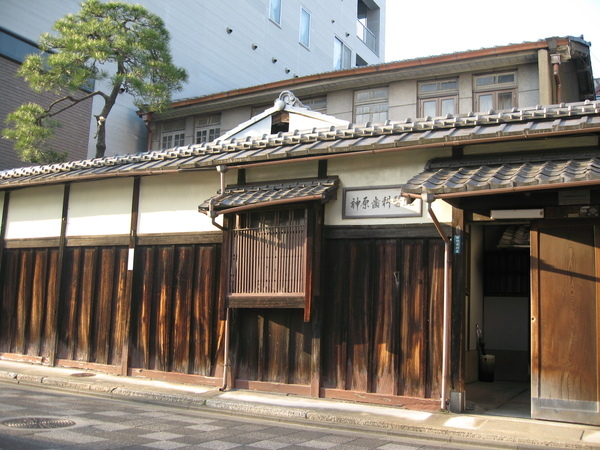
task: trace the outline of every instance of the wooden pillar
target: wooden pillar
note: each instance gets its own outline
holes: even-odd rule
[[[451,338],[450,353],[451,357],[450,376],[451,391],[460,392],[464,393],[465,389],[465,348],[466,342],[465,338],[466,322],[465,318],[466,310],[466,274],[468,257],[467,253],[468,249],[467,234],[465,231],[465,226],[464,211],[453,207],[453,216],[452,223],[453,237],[452,290],[451,313]]]
[[[134,182],[132,200],[131,216],[127,266],[126,285],[126,292],[124,297],[123,314],[121,318],[123,326],[123,348],[121,362],[121,375],[128,375],[129,361],[130,331],[132,300],[135,250],[137,242],[137,234],[140,190],[140,177],[135,177]]]
[[[68,211],[70,192],[70,184],[65,184],[64,188],[60,235],[59,242],[55,287],[54,295],[55,303],[48,311],[52,316],[50,344],[49,365],[54,366],[56,362],[56,354],[58,346],[58,315],[60,307],[60,295],[63,276],[64,258],[66,246],[66,231],[68,216]]]

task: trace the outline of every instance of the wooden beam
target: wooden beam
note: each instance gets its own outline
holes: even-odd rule
[[[133,282],[135,249],[136,249],[138,219],[140,192],[140,177],[135,177],[134,182],[132,200],[130,230],[126,282],[123,308],[121,310],[123,315],[120,319],[122,323],[123,335],[123,340],[122,344],[123,348],[121,356],[121,375],[127,375],[129,364],[130,334]]]
[[[55,304],[48,307],[48,312],[52,317],[51,325],[50,344],[49,365],[54,366],[56,362],[56,355],[58,347],[58,316],[60,304],[60,297],[63,274],[64,260],[66,245],[66,231],[68,216],[68,212],[70,193],[70,184],[66,183],[64,187],[60,236],[59,240],[57,266],[56,272],[55,291],[53,297],[55,300]]]

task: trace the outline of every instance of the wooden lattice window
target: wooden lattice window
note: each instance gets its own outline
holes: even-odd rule
[[[305,208],[259,211],[242,214],[238,214],[233,217],[234,225],[229,233],[229,264],[226,285],[228,307],[268,307],[301,308],[305,307],[307,295],[310,295],[309,278],[311,252],[309,246],[309,210]]]

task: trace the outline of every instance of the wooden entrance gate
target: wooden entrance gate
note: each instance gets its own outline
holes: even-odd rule
[[[600,425],[599,407],[600,403],[600,361],[599,352],[600,310],[598,280],[600,267],[599,230],[598,221],[570,221],[542,222],[532,227],[531,241],[532,273],[532,417],[535,418]]]

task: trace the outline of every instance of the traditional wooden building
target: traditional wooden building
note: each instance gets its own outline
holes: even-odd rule
[[[0,235],[0,357],[42,364],[90,368],[106,372],[200,383],[222,388],[254,389],[404,406],[462,409],[466,384],[477,377],[476,324],[484,327],[489,352],[496,355],[496,375],[502,379],[531,379],[532,417],[600,424],[598,238],[600,203],[600,103],[591,101],[358,126],[307,109],[287,91],[271,107],[214,142],[150,152],[0,172],[2,208]],[[289,131],[270,132],[283,122]]]

